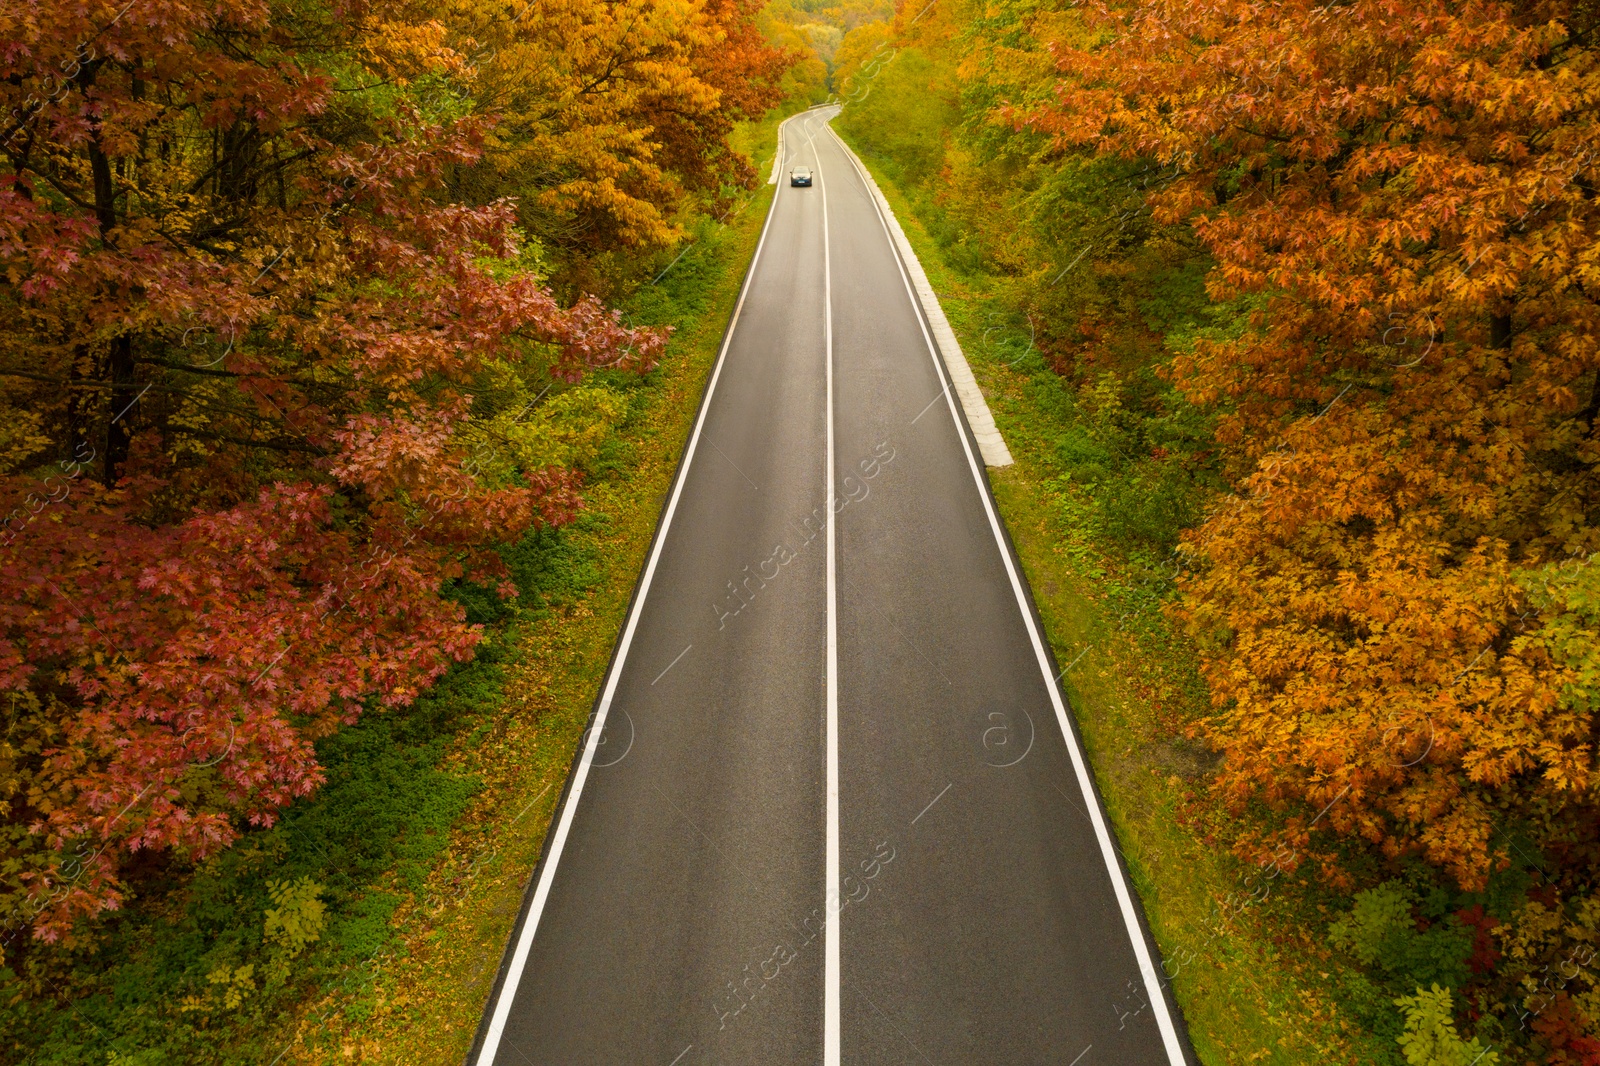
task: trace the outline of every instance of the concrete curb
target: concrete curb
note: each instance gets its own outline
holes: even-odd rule
[[[992,415],[926,275],[895,214],[867,168],[862,164],[860,168],[885,215],[927,319],[933,335],[986,466],[1001,467],[1011,465],[1014,461]],[[835,133],[835,140],[860,163],[851,149]]]

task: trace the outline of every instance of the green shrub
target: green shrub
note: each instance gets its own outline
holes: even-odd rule
[[[1495,1066],[1500,1061],[1497,1052],[1483,1048],[1477,1039],[1463,1041],[1458,1034],[1454,1023],[1451,993],[1436,984],[1429,989],[1418,988],[1415,995],[1396,999],[1395,1004],[1404,1010],[1406,1018],[1405,1032],[1397,1039],[1410,1066]]]
[[[270,956],[265,972],[270,982],[279,983],[287,981],[291,970],[291,964],[306,948],[319,940],[326,924],[326,906],[320,898],[324,888],[309,877],[303,876],[297,880],[268,880],[268,893],[274,905],[264,911],[263,938]]]
[[[1411,916],[1412,898],[1405,886],[1396,880],[1356,894],[1352,911],[1343,919],[1332,924],[1329,936],[1334,945],[1348,951],[1362,964],[1370,966],[1385,954],[1385,946],[1413,925]]]
[[[1414,914],[1418,902],[1415,893],[1401,881],[1393,880],[1356,894],[1351,912],[1330,926],[1329,934],[1332,944],[1349,952],[1360,964],[1380,971],[1392,985],[1404,989],[1439,984],[1447,988],[1460,987],[1466,980],[1473,933],[1453,917],[1444,917],[1419,930]]]

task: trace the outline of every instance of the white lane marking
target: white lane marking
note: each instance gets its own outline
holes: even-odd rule
[[[652,686],[664,677],[692,648],[692,644],[690,644],[651,682]]]
[[[675,484],[640,583],[639,592],[629,615],[582,755],[573,775],[572,788],[562,809],[523,929],[518,939],[506,977],[495,1004],[484,1043],[476,1061],[479,1066],[490,1066],[494,1063],[530,950],[575,814],[635,632],[711,406],[711,401],[747,296],[753,284],[757,266],[783,186],[778,186],[748,272],[709,382],[705,398],[685,452],[680,475]]]
[[[688,1052],[694,1046],[691,1044],[682,1051],[672,1062],[669,1066],[677,1066],[677,1063],[681,1061]]]
[[[841,1059],[841,953],[840,930],[840,825],[838,735],[836,519],[835,488],[834,380],[831,303],[831,271],[826,186],[820,165],[820,154],[813,149],[818,187],[821,191],[824,247],[826,428],[826,627],[827,631],[826,678],[826,842],[825,883],[828,920],[825,927],[825,997],[824,1066],[839,1066]]]
[[[1086,800],[1103,860],[1109,872],[1118,904],[1146,987],[1153,990],[1154,1012],[1171,1066],[1185,1066],[1186,1062],[1161,979],[1141,931],[1130,888],[1122,873],[1107,822],[1095,796],[1090,770],[1072,729],[1060,691],[1052,676],[1048,656],[983,478],[949,389],[949,380],[923,316],[903,262],[896,249],[896,262],[938,377],[945,383],[947,404],[1028,633],[1070,755],[1080,790]],[[867,189],[891,249],[896,248],[888,223],[858,160],[829,125],[829,133],[857,171]]]
[[[1083,1050],[1072,1062],[1069,1066],[1077,1066],[1077,1063],[1087,1055],[1088,1051],[1092,1049],[1092,1044],[1091,1044]]]
[[[912,821],[911,825],[915,825],[917,821],[929,811],[953,786],[953,782],[946,785],[936,797],[928,804],[923,809]]]

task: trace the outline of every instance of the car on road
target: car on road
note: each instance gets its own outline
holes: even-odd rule
[[[790,182],[791,186],[811,186],[813,182],[811,169],[804,166],[796,166],[791,169],[790,174]]]

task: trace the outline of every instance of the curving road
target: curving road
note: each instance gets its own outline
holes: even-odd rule
[[[784,124],[783,166],[810,165],[814,188],[780,185],[603,690],[468,1059],[483,1066],[688,1066],[692,1064],[1174,1064],[1194,1061],[1107,829],[1028,596],[981,473],[981,462],[865,173],[826,125],[834,111],[821,108]]]

